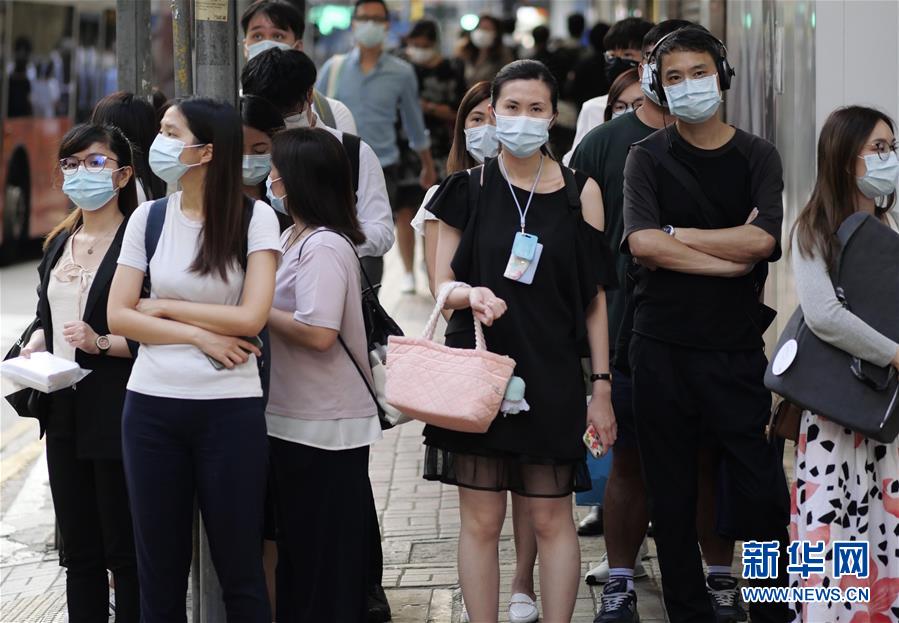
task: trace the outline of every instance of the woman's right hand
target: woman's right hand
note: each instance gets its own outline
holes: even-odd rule
[[[30,358],[31,354],[38,352],[45,351],[46,347],[43,329],[39,329],[33,333],[29,341],[20,351],[20,356],[26,358]]]
[[[899,347],[897,347],[897,351],[891,363],[892,366],[899,370]]]
[[[254,345],[238,337],[224,336],[198,328],[197,334],[194,340],[194,345],[201,349],[204,353],[223,364],[226,368],[230,369],[247,361],[250,353],[261,356],[261,351]]]
[[[469,301],[470,307],[476,319],[486,326],[490,326],[507,311],[507,306],[504,300],[496,297],[490,289],[485,287],[471,287],[469,293]]]

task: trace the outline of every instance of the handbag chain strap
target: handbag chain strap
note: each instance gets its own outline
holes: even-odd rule
[[[422,335],[423,338],[432,341],[436,330],[437,322],[449,296],[457,287],[472,287],[467,284],[462,282],[447,282],[442,285],[437,297],[436,304],[427,323]],[[476,350],[483,351],[487,351],[482,325],[473,313]]]

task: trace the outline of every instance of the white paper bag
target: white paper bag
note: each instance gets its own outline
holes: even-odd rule
[[[4,377],[22,386],[36,389],[45,393],[49,393],[72,386],[87,376],[92,371],[83,369],[75,362],[59,357],[47,352],[34,352],[30,358],[18,357],[2,362],[0,369]]]

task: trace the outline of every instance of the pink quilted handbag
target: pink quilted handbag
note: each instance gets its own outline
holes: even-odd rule
[[[452,290],[465,284],[448,282],[440,291],[436,305],[421,338],[390,336],[388,342],[387,360],[386,402],[410,417],[438,427],[461,432],[485,433],[498,413],[508,384],[516,364],[512,358],[487,351],[481,323],[474,319],[476,346],[475,350],[452,348],[434,342],[433,338],[439,314]]]

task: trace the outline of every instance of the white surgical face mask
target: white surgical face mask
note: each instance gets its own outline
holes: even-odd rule
[[[290,50],[294,47],[286,43],[269,40],[263,40],[247,46],[248,60],[250,60],[262,53],[268,50],[273,49]]]
[[[306,109],[304,111],[290,115],[284,118],[286,129],[309,128],[311,127]]]
[[[859,157],[864,160],[866,168],[866,174],[857,178],[857,183],[860,190],[867,198],[874,199],[892,194],[896,189],[899,182],[899,158],[894,150],[886,160],[881,160],[877,154],[867,154]]]
[[[653,73],[656,67],[656,63],[644,63],[642,66],[643,71],[640,85],[644,96],[648,98],[657,105],[661,105],[658,96],[651,87]]]
[[[701,123],[711,118],[717,111],[721,102],[721,96],[718,89],[716,73],[699,79],[686,79],[677,84],[664,87],[669,110],[673,116],[687,123],[696,124]]]
[[[243,155],[242,171],[243,183],[248,186],[255,186],[268,176],[271,168],[271,154],[256,154],[252,155]]]
[[[355,39],[363,48],[372,48],[382,45],[386,38],[386,31],[383,24],[370,21],[360,21],[355,24],[353,30]]]
[[[496,115],[496,136],[506,151],[518,158],[524,158],[533,154],[538,150],[548,141],[551,119],[523,116],[506,116]]]
[[[288,213],[283,201],[286,196],[286,194],[279,196],[275,195],[272,188],[272,184],[282,179],[281,177],[272,180],[269,176],[266,180],[266,194],[273,209],[282,214],[287,215]]]
[[[468,152],[477,162],[482,163],[488,158],[495,158],[499,150],[499,145],[496,135],[496,130],[495,126],[488,124],[483,125],[463,130],[466,138],[466,148]]]
[[[188,169],[202,164],[198,163],[188,165],[180,161],[181,152],[186,148],[201,147],[206,144],[187,145],[182,141],[159,134],[151,145],[148,158],[151,171],[170,185],[176,184]]]
[[[494,43],[496,36],[495,32],[485,30],[478,28],[470,33],[470,39],[473,45],[479,49],[489,48]]]
[[[407,56],[411,62],[418,65],[422,65],[428,63],[434,59],[437,54],[437,50],[433,47],[424,48],[420,47],[408,46],[405,51]]]

